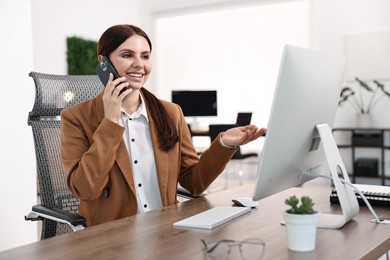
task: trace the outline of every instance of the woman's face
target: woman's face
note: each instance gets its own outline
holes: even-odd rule
[[[144,37],[137,35],[133,35],[125,41],[115,50],[109,55],[109,58],[119,75],[120,77],[125,76],[130,88],[134,90],[142,88],[146,82],[152,70],[152,65],[150,59],[151,54],[149,45],[147,41]]]

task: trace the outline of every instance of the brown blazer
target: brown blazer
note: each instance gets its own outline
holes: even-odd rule
[[[130,159],[123,138],[124,128],[117,124],[104,118],[104,112],[102,99],[103,91],[94,98],[65,109],[61,113],[61,155],[67,176],[67,184],[72,193],[80,198],[79,214],[85,218],[87,227],[132,215],[137,214],[137,203]],[[168,113],[174,120],[179,137],[179,141],[168,153],[159,149],[155,122],[149,116],[149,123],[157,171],[159,185],[163,207],[177,203],[176,194],[178,182],[185,188],[195,195],[202,193],[217,177],[223,170],[235,151],[224,148],[218,140],[214,141],[201,157],[197,156],[185,119],[179,106],[170,102],[162,101]],[[153,108],[147,107],[148,111]]]

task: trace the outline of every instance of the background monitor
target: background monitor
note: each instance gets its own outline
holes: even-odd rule
[[[200,90],[196,91],[186,90],[172,90],[171,94],[172,96],[172,102],[178,104],[181,108],[183,112],[184,116],[192,117],[205,116],[217,116],[217,90]]]
[[[262,154],[259,163],[255,190],[253,196],[253,200],[258,200],[289,188],[300,185],[314,178],[309,176],[303,176],[302,173],[309,171],[320,174],[325,167],[326,159],[316,126],[318,124],[327,124],[332,129],[338,104],[340,91],[342,86],[346,61],[344,57],[338,57],[315,51],[287,45],[283,51],[281,63],[270,116]]]

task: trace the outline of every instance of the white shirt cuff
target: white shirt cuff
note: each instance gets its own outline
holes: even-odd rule
[[[229,146],[225,144],[222,140],[222,136],[224,132],[221,132],[219,140],[220,144],[225,148],[231,150],[237,149],[237,146]]]

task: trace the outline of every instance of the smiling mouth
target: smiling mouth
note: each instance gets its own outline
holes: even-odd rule
[[[131,77],[141,78],[143,75],[144,74],[138,73],[128,73],[127,75]]]

